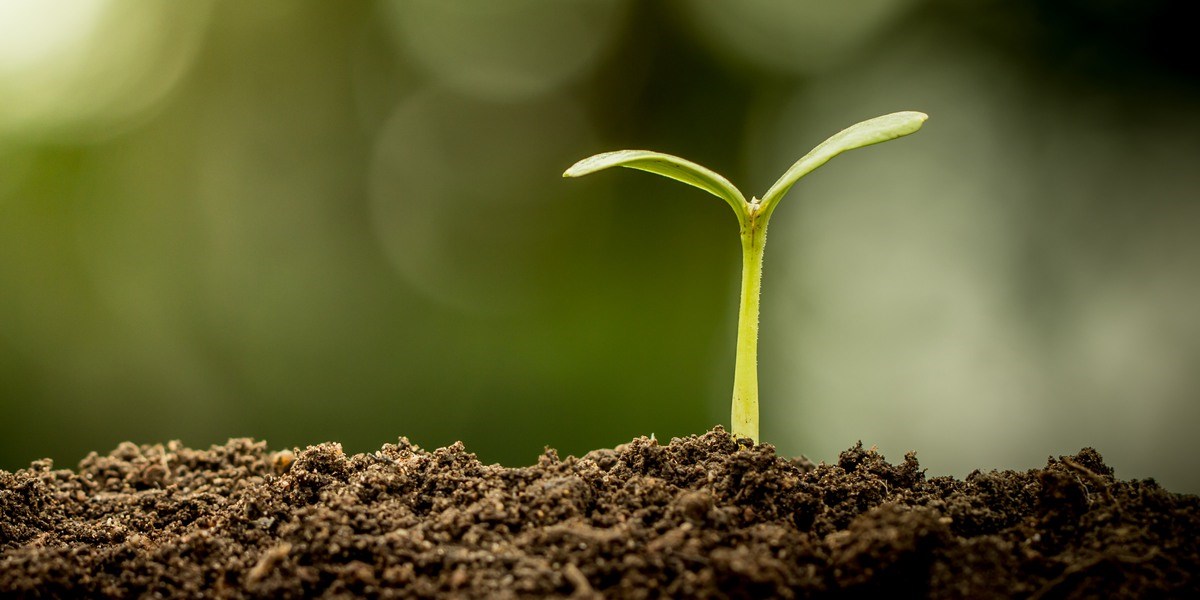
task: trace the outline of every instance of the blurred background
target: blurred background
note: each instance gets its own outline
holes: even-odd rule
[[[461,440],[485,462],[530,465],[548,444],[573,455],[653,433],[662,440],[728,423],[740,261],[736,222],[722,201],[669,180],[624,170],[564,181],[560,173],[580,157],[618,148],[647,148],[684,156],[725,174],[748,195],[761,195],[790,164],[827,136],[857,121],[896,110],[922,110],[931,120],[915,136],[841,156],[796,185],[775,216],[766,255],[760,359],[763,436],[783,453],[830,461],[859,439],[897,461],[913,449],[932,475],[1043,466],[1047,457],[1096,446],[1123,479],[1153,477],[1174,491],[1200,492],[1194,446],[1200,414],[1200,68],[1193,59],[1195,4],[1163,1],[721,0],[410,0],[397,2],[8,0],[0,1],[0,469],[14,470],[45,456],[65,467],[125,440],[206,445],[249,435],[281,448],[334,440],[359,453],[404,436],[429,449]]]

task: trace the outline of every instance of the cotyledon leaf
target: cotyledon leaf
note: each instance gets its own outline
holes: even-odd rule
[[[641,150],[621,150],[594,155],[579,161],[564,172],[563,177],[578,177],[616,166],[630,168],[658,174],[688,184],[706,191],[726,201],[734,210],[740,220],[744,220],[747,212],[747,203],[741,192],[724,177],[696,163],[671,155],[657,152]]]
[[[790,167],[768,191],[761,201],[763,213],[769,214],[784,194],[800,179],[842,152],[883,142],[907,135],[918,131],[928,117],[925,113],[913,111],[903,111],[874,118],[853,125],[832,136],[814,148]]]

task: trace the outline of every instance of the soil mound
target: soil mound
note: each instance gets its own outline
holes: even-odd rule
[[[107,456],[89,455],[74,472],[41,460],[16,473],[0,472],[0,595],[29,597],[299,597],[326,596],[500,598],[511,597],[854,597],[870,594],[946,598],[1200,597],[1200,498],[1166,492],[1152,481],[1118,481],[1094,449],[1050,460],[1043,470],[973,473],[964,480],[926,477],[911,453],[896,465],[860,444],[842,453],[836,465],[780,458],[769,444],[753,445],[718,429],[661,445],[648,438],[562,460],[549,448],[533,467],[485,466],[458,444],[429,453],[403,439],[374,453],[346,456],[337,443],[272,453],[263,442],[239,439],[205,450],[124,443]]]

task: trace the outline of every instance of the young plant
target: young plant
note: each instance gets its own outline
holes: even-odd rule
[[[732,434],[759,441],[757,357],[757,346],[762,264],[768,222],[780,200],[797,181],[842,152],[887,141],[916,132],[928,117],[925,113],[906,111],[886,115],[858,123],[828,138],[791,166],[761,198],[746,200],[742,193],[724,177],[700,165],[672,155],[642,150],[623,150],[599,154],[579,161],[564,172],[563,177],[577,177],[618,166],[655,173],[702,189],[722,199],[731,206],[739,222],[742,248],[742,280],[731,418]]]

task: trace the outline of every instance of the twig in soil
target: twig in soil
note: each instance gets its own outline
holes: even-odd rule
[[[270,548],[263,553],[256,564],[250,571],[247,576],[246,584],[253,584],[258,582],[267,577],[275,568],[275,567],[287,557],[291,550],[291,544],[287,542],[282,542],[277,545]]]
[[[1102,477],[1078,462],[1069,457],[1063,456],[1060,460],[1063,464],[1077,472],[1102,491],[1106,499],[1112,500],[1109,490],[1109,482]],[[1091,505],[1090,488],[1084,483],[1084,490],[1089,491],[1088,498],[1088,503]]]
[[[1144,556],[1136,556],[1117,554],[1108,554],[1096,556],[1083,562],[1070,565],[1057,577],[1046,584],[1037,592],[1031,596],[1031,600],[1037,600],[1053,597],[1065,597],[1069,595],[1069,591],[1079,586],[1088,572],[1103,564],[1114,563],[1120,563],[1131,565],[1145,563],[1157,557],[1159,551],[1155,548],[1151,548]]]
[[[574,588],[571,598],[595,598],[600,597],[591,586],[586,577],[578,567],[572,563],[568,563],[564,568],[564,576]]]

